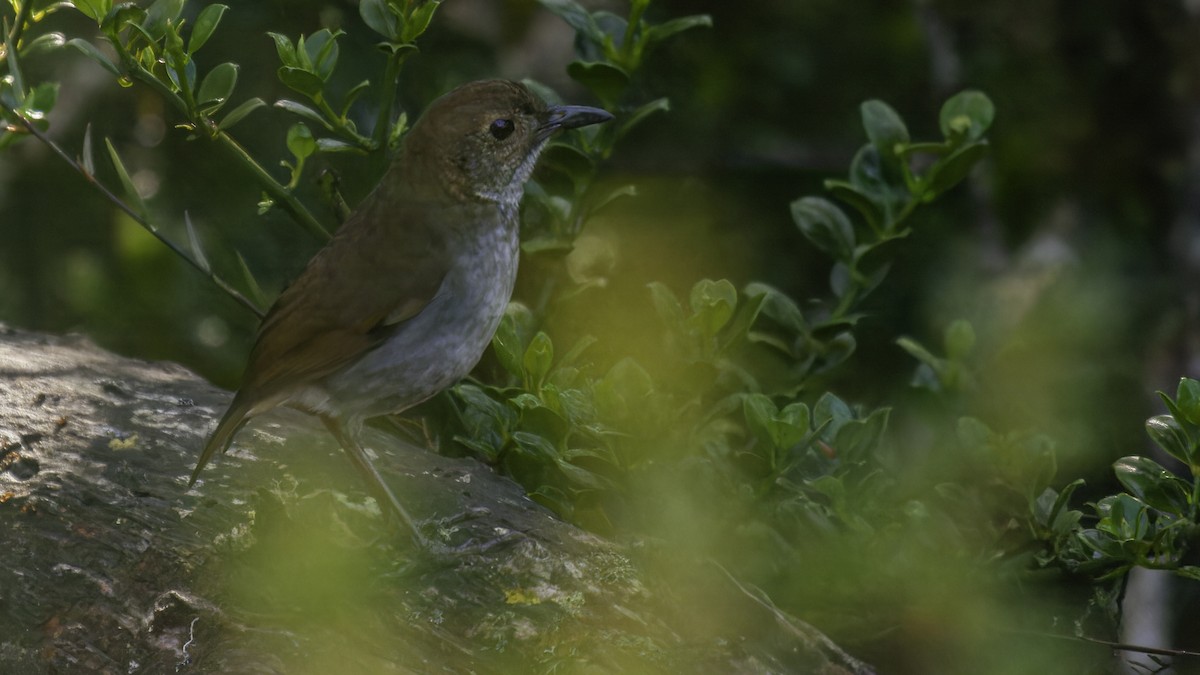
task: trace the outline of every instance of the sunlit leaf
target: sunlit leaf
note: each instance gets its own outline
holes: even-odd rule
[[[283,66],[278,69],[277,74],[281,82],[290,88],[311,98],[320,96],[325,83],[318,75],[299,67]]]
[[[286,138],[286,143],[289,150],[298,160],[302,160],[312,155],[316,150],[316,144],[311,132],[306,125],[302,123],[298,123],[291,126],[288,130]]]
[[[1138,456],[1127,456],[1116,461],[1113,466],[1114,472],[1119,482],[1133,495],[1152,507],[1179,516],[1185,516],[1188,510],[1189,498],[1189,488],[1186,483],[1149,458]]]
[[[425,32],[430,24],[434,14],[442,0],[428,0],[414,9],[408,20],[404,24],[401,35],[401,42],[413,42]]]
[[[107,15],[111,8],[111,0],[72,0],[71,4],[79,11],[89,18],[92,19],[98,23]]]
[[[114,168],[125,191],[127,198],[136,212],[144,218],[147,213],[147,209],[145,204],[135,188],[127,170],[126,169],[110,139],[105,138],[105,144]]]
[[[221,4],[212,4],[207,6],[198,14],[188,42],[188,53],[195,53],[207,42],[214,32],[228,7]]]
[[[266,105],[265,101],[257,97],[248,100],[239,105],[228,113],[221,121],[217,127],[221,130],[225,130],[231,128],[253,111]]]
[[[274,106],[297,115],[309,121],[317,124],[332,132],[333,128],[329,121],[317,111],[301,103],[287,99],[282,99],[275,102]]]
[[[295,68],[301,66],[296,53],[296,49],[291,39],[285,35],[279,33],[269,32],[268,34],[274,42],[281,64],[286,67],[291,67]]]
[[[1189,465],[1194,465],[1191,446],[1187,434],[1172,415],[1158,415],[1148,419],[1145,424],[1146,431],[1153,441],[1163,450],[1177,459]]]
[[[197,95],[197,102],[206,113],[214,112],[224,105],[236,87],[239,68],[237,64],[227,62],[214,67],[205,77],[199,87]]]

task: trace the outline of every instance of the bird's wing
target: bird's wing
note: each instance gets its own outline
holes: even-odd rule
[[[389,209],[367,207],[348,220],[326,247],[319,252],[300,275],[277,299],[261,326],[247,366],[243,387],[250,401],[262,401],[328,375],[349,364],[374,348],[433,300],[450,266],[450,257],[441,227],[412,227],[410,219],[424,219],[429,209],[413,205]],[[376,219],[371,228],[362,227],[361,218]],[[390,233],[379,228],[394,228]]]

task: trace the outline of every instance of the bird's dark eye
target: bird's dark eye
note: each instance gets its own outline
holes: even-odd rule
[[[497,119],[490,124],[489,129],[490,134],[497,140],[503,140],[510,136],[515,129],[515,125],[511,119]]]

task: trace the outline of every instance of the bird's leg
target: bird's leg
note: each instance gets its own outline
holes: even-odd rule
[[[338,419],[323,414],[320,418],[326,427],[339,443],[367,485],[369,493],[379,504],[385,515],[389,512],[402,523],[408,527],[417,543],[426,548],[428,543],[419,530],[415,522],[385,482],[362,447],[352,435],[347,433]]]

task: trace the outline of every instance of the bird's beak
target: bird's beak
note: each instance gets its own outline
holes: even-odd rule
[[[613,119],[613,114],[598,108],[583,106],[562,105],[564,106],[551,106],[546,110],[538,127],[538,135],[544,138],[561,129],[571,129],[606,122]]]

